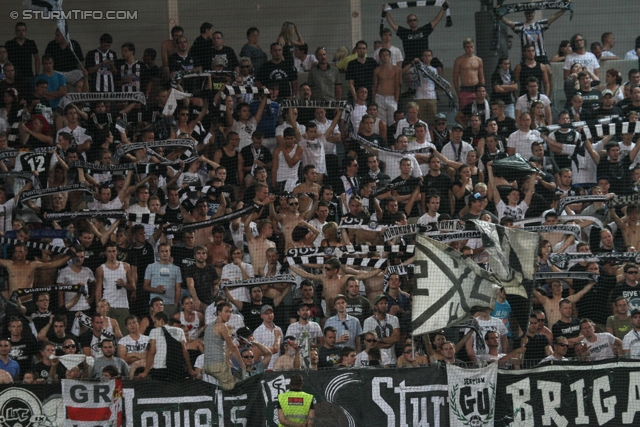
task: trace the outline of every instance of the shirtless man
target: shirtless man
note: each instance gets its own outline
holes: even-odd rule
[[[45,287],[52,286],[56,284],[57,272],[57,267],[49,267],[47,268],[40,268],[35,271],[34,280],[34,287]],[[56,254],[56,256],[52,257],[53,252],[45,249],[41,249],[41,257],[35,257],[35,260],[44,263],[51,263],[51,261],[56,261],[61,257],[61,254]],[[43,241],[42,243],[48,243]]]
[[[169,57],[177,52],[178,48],[177,41],[182,36],[184,31],[182,27],[178,26],[174,26],[171,30],[171,39],[165,40],[163,41],[161,46],[162,64],[162,71],[164,76],[168,78],[170,73],[169,68]]]
[[[401,80],[402,72],[401,68],[395,65],[390,62],[391,55],[390,50],[386,48],[381,48],[379,54],[380,64],[374,71],[374,78],[372,90],[372,98],[378,107],[380,118],[385,124],[393,124],[393,113],[398,109],[398,102],[400,94]]]
[[[625,246],[633,246],[637,248],[640,243],[640,226],[638,225],[639,215],[638,206],[634,205],[631,205],[626,207],[626,214],[623,218],[619,218],[614,209],[609,210],[612,218],[613,218],[617,225],[621,229],[625,242]]]
[[[295,187],[293,191],[293,194],[298,196],[301,201],[299,207],[302,212],[307,212],[310,208],[310,204],[315,204],[311,207],[315,212],[315,209],[319,200],[319,196],[321,187],[316,181],[318,177],[318,173],[313,165],[306,165],[303,169],[304,182]]]
[[[208,256],[207,263],[215,266],[219,278],[222,274],[222,268],[227,264],[231,247],[229,244],[223,242],[225,230],[223,226],[219,225],[213,227],[211,232],[212,234],[212,242],[207,244],[206,246],[208,250]]]
[[[23,289],[32,288],[34,283],[35,275],[36,270],[43,269],[49,269],[58,268],[66,264],[66,263],[73,255],[67,255],[54,261],[49,262],[35,261],[26,261],[27,251],[26,243],[18,241],[14,247],[14,252],[11,260],[0,260],[0,266],[6,268],[9,274],[9,290],[2,293],[5,298],[9,299],[14,292],[19,289]],[[31,299],[31,295],[27,295],[20,300],[25,301]]]
[[[563,300],[562,291],[563,291],[562,284],[559,280],[552,280],[550,287],[552,296],[548,297],[539,292],[537,289],[534,289],[534,295],[544,308],[548,323],[549,330],[551,329],[555,323],[560,319],[561,315],[559,302]],[[580,291],[565,298],[575,304],[577,302],[588,292],[589,292],[597,282],[591,281]]]
[[[340,271],[341,265],[339,260],[335,258],[330,258],[324,265],[325,274],[316,275],[308,273],[299,268],[290,265],[290,270],[302,277],[306,279],[317,281],[321,281],[323,285],[323,291],[322,295],[327,307],[324,317],[330,317],[335,315],[334,303],[334,299],[336,295],[345,293],[347,280],[350,276],[341,274]],[[365,280],[379,274],[380,269],[373,269],[372,271],[366,272],[358,272],[354,277],[358,280]],[[322,268],[322,266],[310,265],[313,268]]]
[[[196,206],[191,216],[191,221],[186,220],[185,222],[198,222],[207,220],[212,218],[207,215],[209,207],[206,198],[201,198],[196,202]],[[194,230],[195,234],[195,238],[194,245],[202,245],[204,246],[210,244],[212,240],[210,236],[212,233],[212,227],[205,227]],[[221,206],[223,213],[225,209],[222,208],[222,202]]]
[[[454,63],[453,79],[456,92],[458,97],[460,110],[470,103],[475,100],[475,88],[478,83],[485,84],[485,80],[483,70],[483,60],[474,54],[474,42],[472,38],[468,38],[463,41],[463,46],[465,53],[456,59]]]
[[[304,214],[300,214],[298,210],[299,204],[297,197],[289,197],[287,200],[288,211],[283,210],[279,215],[275,210],[274,202],[270,200],[269,208],[271,218],[281,223],[282,231],[285,238],[285,247],[289,248],[292,243],[293,243],[292,236],[293,229],[298,225],[300,225],[300,220],[302,216],[305,220],[310,220],[315,212],[317,202],[314,203],[315,206],[310,210]]]
[[[269,248],[275,248],[276,244],[272,241],[268,240],[273,234],[273,225],[269,219],[265,219],[258,221],[256,227],[259,234],[257,237],[252,234],[251,223],[257,216],[258,212],[253,215],[248,215],[245,221],[245,234],[248,245],[251,261],[254,271],[257,275],[262,276],[264,267],[267,261],[267,257],[266,253]]]

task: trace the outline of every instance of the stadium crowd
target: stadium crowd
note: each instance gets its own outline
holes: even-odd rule
[[[472,39],[465,39],[452,71],[460,110],[451,124],[437,105],[444,88],[437,83],[444,66],[429,48],[429,37],[446,14],[446,2],[431,21],[421,26],[415,13],[407,16],[406,27],[397,24],[390,11],[374,49],[360,40],[351,53],[341,48],[331,61],[324,47],[310,51],[297,26],[287,21],[266,55],[259,43],[260,31],[252,26],[238,56],[211,23],[203,22],[197,37],[176,25],[158,51],[126,41],[117,49],[112,36],[104,33],[88,53],[58,30],[41,57],[23,22],[15,24],[16,37],[0,46],[0,202],[2,242],[2,334],[0,338],[0,382],[112,377],[171,380],[192,376],[232,389],[235,382],[267,370],[422,366],[434,363],[498,363],[503,367],[531,366],[568,359],[597,360],[619,356],[640,357],[640,290],[637,265],[629,255],[640,245],[637,196],[640,180],[636,123],[640,109],[640,71],[635,67],[624,77],[606,66],[616,39],[609,31],[587,51],[584,36],[575,33],[550,61],[564,61],[566,106],[551,106],[551,70],[542,35],[564,12],[533,22],[533,12],[525,12],[525,22],[504,21],[522,40],[522,59],[514,69],[505,56],[487,82]],[[530,299],[501,288],[494,307],[473,307],[474,321],[467,330],[450,329],[422,336],[412,336],[411,314],[426,307],[413,307],[412,235],[384,241],[385,228],[416,223],[433,233],[439,222],[469,228],[475,219],[514,228],[531,217],[550,230],[540,234],[536,271],[566,273],[562,278],[537,282]],[[482,238],[447,243],[485,268],[489,268]],[[599,137],[583,131],[602,118],[630,122],[623,132]],[[335,249],[349,245],[356,258],[335,258]],[[560,266],[553,254],[584,253]],[[577,235],[553,230],[557,224],[578,225]],[[305,249],[327,247],[326,255],[305,258]],[[604,197],[564,204],[563,198],[586,195]],[[503,166],[509,158],[522,161],[515,169]],[[640,38],[628,56],[638,58]],[[625,253],[625,260],[597,255]],[[402,50],[392,44],[394,34],[402,41]],[[610,203],[625,195],[628,205]],[[55,357],[81,355],[94,358]]]

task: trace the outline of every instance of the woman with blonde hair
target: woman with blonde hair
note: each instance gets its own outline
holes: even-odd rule
[[[283,57],[285,65],[294,66],[294,46],[301,46],[305,44],[304,40],[300,34],[296,24],[288,21],[283,23],[278,37],[277,42],[281,44],[283,49]]]
[[[328,222],[323,226],[322,231],[325,237],[321,242],[321,247],[334,246],[340,246],[344,245],[344,241],[338,234],[338,224],[334,222]]]

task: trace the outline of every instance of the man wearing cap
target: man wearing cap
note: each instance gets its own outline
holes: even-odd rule
[[[623,112],[621,108],[615,105],[615,100],[613,92],[609,89],[605,89],[601,95],[601,106],[594,106],[594,113],[597,118],[607,118],[612,119],[616,116],[621,117],[623,116]]]
[[[274,310],[272,306],[268,305],[263,305],[260,311],[260,315],[262,320],[262,324],[256,328],[253,334],[256,341],[261,343],[271,351],[273,355],[268,368],[272,370],[279,355],[280,346],[283,335],[282,329],[274,324]]]
[[[431,141],[436,147],[440,152],[445,144],[449,142],[450,138],[450,132],[447,126],[447,119],[446,115],[442,113],[435,114],[435,121],[434,126],[430,126]]]
[[[364,330],[369,331],[375,331],[378,338],[377,347],[381,348],[381,352],[386,354],[389,358],[390,364],[396,364],[397,360],[394,347],[400,338],[400,326],[398,318],[396,316],[388,314],[388,297],[382,294],[375,297],[373,301],[373,305],[375,309],[375,313],[364,321]]]
[[[319,324],[316,322],[309,320],[311,315],[311,304],[306,302],[301,302],[298,307],[297,313],[299,317],[298,321],[289,325],[286,331],[286,336],[291,336],[296,339],[300,347],[301,357],[306,366],[309,366],[308,359],[310,347],[313,346],[323,345],[324,341],[322,330]]]
[[[450,134],[450,140],[447,144],[443,146],[441,153],[444,156],[448,159],[455,162],[462,163],[466,163],[467,154],[475,149],[469,143],[462,141],[462,136],[464,131],[464,127],[461,124],[457,123],[452,128]]]
[[[334,297],[334,306],[337,312],[336,315],[326,320],[325,327],[331,326],[336,329],[336,343],[337,347],[349,346],[355,348],[356,348],[359,353],[361,347],[360,336],[362,333],[362,328],[359,320],[358,319],[347,314],[347,301],[346,296],[342,294],[339,294]],[[347,280],[353,278],[351,275]]]
[[[483,307],[482,306],[472,307],[470,312],[473,313],[475,319],[478,323],[478,333],[474,334],[472,338],[465,343],[465,348],[470,359],[473,363],[477,363],[479,356],[489,353],[487,347],[482,338],[489,332],[497,332],[500,338],[498,344],[498,353],[505,353],[508,349],[507,330],[502,320],[491,316],[492,309],[487,306]],[[467,333],[468,329],[464,331]]]
[[[634,309],[631,313],[631,321],[633,327],[631,331],[627,333],[622,341],[622,348],[625,356],[630,357],[636,359],[640,359],[640,309]]]
[[[465,221],[472,219],[479,219],[481,215],[486,213],[490,216],[493,223],[498,223],[498,218],[493,214],[485,209],[487,205],[487,197],[479,192],[477,192],[468,196],[467,201],[469,207],[468,211],[460,218]]]

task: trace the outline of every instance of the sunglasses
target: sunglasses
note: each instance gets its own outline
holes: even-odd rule
[[[287,204],[289,204],[289,206],[299,206],[299,203],[297,202],[291,202]]]
[[[371,343],[379,341],[376,339],[365,339],[366,342]]]
[[[63,346],[64,349],[67,349],[76,348],[76,345],[74,344],[71,344]]]
[[[560,343],[556,344],[556,345],[567,348],[570,346],[567,344],[561,344]]]
[[[408,19],[408,22],[416,22],[419,20],[415,19]]]
[[[406,350],[405,352],[404,350],[404,354],[410,354],[414,351],[410,350]]]
[[[638,270],[630,270],[626,272],[629,274],[638,274]]]
[[[241,357],[244,357],[242,358],[250,359],[254,359],[254,356],[246,355]]]

